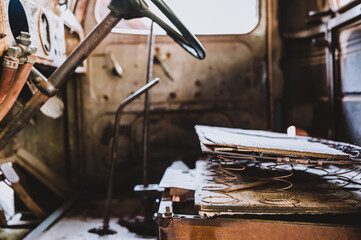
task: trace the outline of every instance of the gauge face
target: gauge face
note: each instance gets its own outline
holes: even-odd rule
[[[49,54],[51,50],[51,45],[50,30],[49,23],[48,19],[44,13],[43,12],[40,16],[39,21],[39,30],[42,46],[45,52],[45,53]]]
[[[9,23],[14,39],[19,36],[21,31],[25,32],[29,32],[29,27],[27,18],[24,7],[23,6],[19,0],[10,0],[8,8],[8,15]]]

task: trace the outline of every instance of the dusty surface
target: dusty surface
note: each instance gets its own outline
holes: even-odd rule
[[[78,240],[82,240],[105,239],[110,240],[115,239],[119,240],[132,239],[156,239],[156,237],[146,236],[142,236],[135,233],[131,232],[125,227],[118,224],[118,220],[123,217],[132,216],[140,211],[140,207],[141,205],[139,199],[132,197],[123,197],[114,200],[111,209],[111,213],[110,228],[118,233],[113,235],[103,236],[101,237],[96,234],[90,233],[87,231],[92,228],[99,228],[102,224],[102,219],[105,203],[103,200],[92,200],[83,199],[77,202],[77,203],[64,217],[47,231],[37,238],[39,240],[61,240],[65,239]]]
[[[248,130],[233,128],[216,127],[197,125],[195,128],[201,143],[207,146],[229,147],[234,148],[239,151],[245,151],[291,155],[305,157],[303,156],[332,159],[348,159],[349,155],[341,151],[332,148],[321,143],[313,142],[308,141],[306,138],[294,137],[290,137],[286,134],[273,132],[254,130]]]

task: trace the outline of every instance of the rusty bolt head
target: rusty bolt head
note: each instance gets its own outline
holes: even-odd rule
[[[40,77],[36,77],[32,80],[36,83],[41,83],[42,82],[42,78]]]
[[[168,206],[166,206],[166,213],[165,211],[164,216],[167,218],[172,217],[172,212],[170,211],[170,207]]]
[[[35,54],[37,50],[37,48],[35,47],[30,47],[29,50],[29,54]]]
[[[12,47],[12,46],[8,48],[6,53],[7,55],[7,56],[15,58],[20,54],[21,50],[19,48],[15,47]]]
[[[20,34],[21,35],[16,38],[16,43],[21,44],[27,46],[29,46],[31,43],[31,35],[29,33],[25,32],[21,32]]]

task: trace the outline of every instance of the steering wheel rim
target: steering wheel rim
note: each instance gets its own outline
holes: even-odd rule
[[[179,34],[177,31],[162,20],[151,11],[150,11],[148,6],[145,0],[111,0],[108,7],[115,16],[123,17],[125,19],[129,19],[143,17],[147,17],[154,21],[162,28],[163,28],[170,37],[188,52],[196,58],[200,59],[204,59],[206,54],[204,49],[200,41],[196,38],[194,34],[190,32],[178,18],[168,5],[162,0],[151,0],[160,11],[166,16],[179,32]]]
[[[179,31],[181,35],[152,12],[148,9],[143,12],[144,16],[149,18],[155,22],[166,31],[167,34],[176,42],[188,52],[195,57],[199,59],[204,59],[206,54],[204,49],[202,45],[195,35],[189,31],[179,19],[170,7],[162,0],[151,0],[158,8],[172,23]]]

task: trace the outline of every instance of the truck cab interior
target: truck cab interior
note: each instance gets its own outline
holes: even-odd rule
[[[361,62],[361,1],[355,0],[192,0],[0,0],[0,54],[2,63],[0,73],[0,239],[310,239],[361,239],[361,124],[361,82],[359,78]]]

